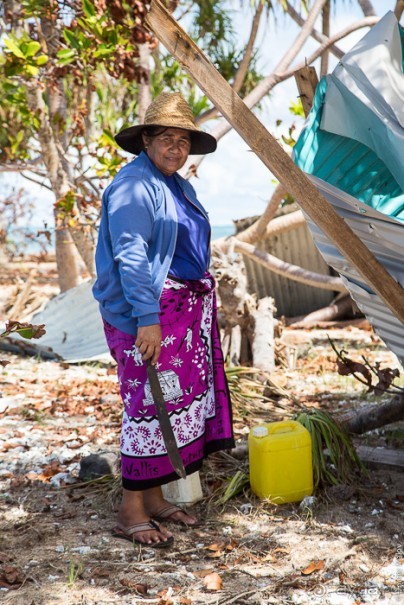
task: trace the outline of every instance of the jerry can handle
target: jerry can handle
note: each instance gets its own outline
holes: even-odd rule
[[[275,426],[270,428],[270,432],[271,434],[278,433],[284,433],[296,431],[297,429],[296,421],[287,421]]]

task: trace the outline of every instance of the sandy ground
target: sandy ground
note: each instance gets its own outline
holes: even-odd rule
[[[311,506],[301,506],[297,503],[276,506],[253,496],[248,485],[225,505],[218,502],[230,478],[239,470],[248,473],[248,458],[237,460],[223,453],[211,457],[200,472],[204,498],[189,509],[203,522],[199,528],[187,529],[170,526],[175,535],[174,546],[164,551],[141,547],[114,539],[110,534],[119,497],[119,478],[85,484],[78,482],[79,458],[95,451],[117,451],[121,409],[113,367],[99,364],[68,365],[0,351],[0,358],[10,363],[0,370],[0,528],[0,601],[20,605],[91,605],[152,603],[162,605],[200,603],[212,605],[286,603],[318,604],[402,603],[404,599],[404,488],[402,471],[378,466],[349,484],[319,489]],[[398,368],[396,359],[369,329],[346,326],[325,330],[288,330],[282,335],[295,354],[289,366],[278,367],[271,377],[266,399],[235,396],[234,425],[238,444],[245,443],[249,428],[262,420],[273,421],[289,417],[301,407],[319,407],[338,414],[379,401],[354,379],[337,375],[335,357],[328,341],[327,333],[356,360],[363,354],[371,361]],[[356,437],[354,443],[399,449],[403,447],[404,428],[402,422]]]

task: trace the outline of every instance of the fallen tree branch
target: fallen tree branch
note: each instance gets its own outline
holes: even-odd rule
[[[335,320],[347,314],[352,308],[352,300],[348,294],[332,304],[310,313],[304,316],[286,319],[286,325],[295,328],[307,328],[318,324],[318,322],[327,322]]]
[[[31,292],[32,284],[36,273],[35,269],[31,270],[25,283],[22,289],[18,295],[13,305],[7,314],[10,319],[15,319],[20,316],[24,308],[24,306]]]
[[[397,0],[396,5],[394,10],[394,14],[399,22],[404,11],[404,0]]]
[[[272,271],[278,274],[298,282],[311,286],[333,291],[346,292],[346,288],[340,278],[324,275],[309,271],[300,267],[286,262],[270,254],[256,248],[253,245],[238,241],[237,238],[231,238],[230,241],[234,251],[239,252],[247,256],[259,264]]]
[[[365,406],[358,411],[351,411],[338,418],[338,420],[342,427],[350,433],[361,434],[392,423],[404,420],[404,393],[395,395],[390,401],[383,404],[369,405]]]

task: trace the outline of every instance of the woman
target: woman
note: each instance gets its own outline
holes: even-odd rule
[[[125,129],[116,136],[117,143],[124,149],[138,156],[121,170],[105,191],[96,257],[97,279],[93,291],[99,303],[107,340],[112,355],[116,361],[121,394],[124,406],[121,440],[121,462],[123,495],[114,536],[161,548],[173,542],[172,534],[159,521],[193,525],[198,521],[194,516],[164,500],[160,486],[177,479],[167,454],[148,382],[146,362],[150,361],[157,370],[174,433],[187,474],[198,471],[206,454],[234,446],[230,404],[217,327],[214,281],[208,271],[210,256],[210,228],[208,218],[191,185],[176,172],[185,164],[189,154],[211,153],[216,149],[216,140],[195,125],[191,108],[179,93],[162,93],[151,104],[146,112],[144,124]]]

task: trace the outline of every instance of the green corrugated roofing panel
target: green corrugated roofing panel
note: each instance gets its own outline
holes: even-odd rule
[[[396,22],[393,13],[389,13],[374,27],[375,33],[367,34],[363,40],[372,38],[370,49],[362,42],[343,58],[334,73],[321,80],[317,88],[313,105],[305,126],[294,148],[294,161],[302,170],[331,184],[385,215],[404,221],[404,133],[402,112],[404,103],[403,88],[403,59],[404,29]],[[384,96],[380,90],[380,78],[384,74],[390,88]],[[373,72],[366,81],[365,62],[362,56],[366,55]],[[388,29],[391,36],[388,44],[381,34],[383,26]],[[381,56],[379,64],[375,67],[374,60],[377,55]]]

